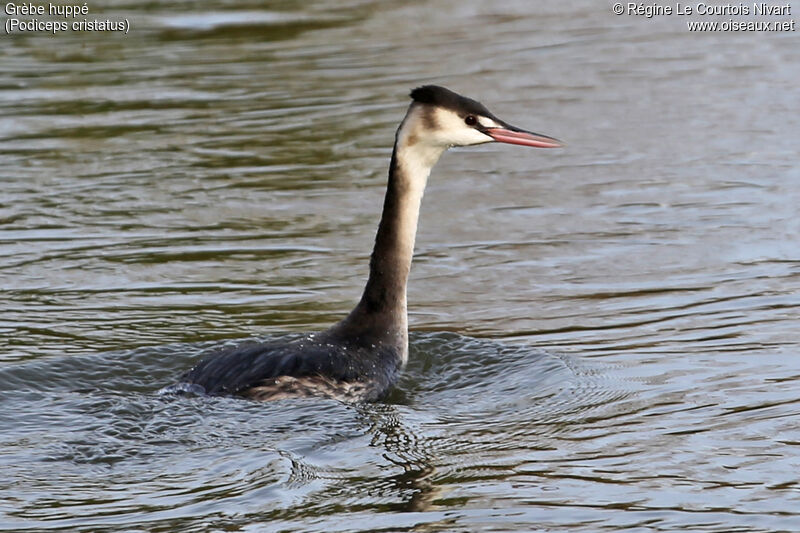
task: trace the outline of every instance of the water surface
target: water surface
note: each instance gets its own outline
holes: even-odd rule
[[[797,87],[800,59],[797,33],[688,33],[683,18],[614,16],[609,6],[587,1],[491,4],[464,0],[409,4],[352,2],[252,4],[244,2],[92,4],[92,15],[131,19],[130,34],[4,35],[0,63],[0,372],[0,530],[167,531],[629,530],[796,531],[800,493],[798,324],[800,249]],[[453,150],[435,168],[425,197],[410,288],[411,360],[402,380],[384,403],[352,407],[325,400],[284,401],[263,405],[234,399],[170,398],[156,393],[201,356],[225,344],[322,329],[348,311],[359,296],[379,214],[393,135],[413,86],[433,81],[479,99],[503,119],[568,141],[567,149],[545,151],[498,145]]]

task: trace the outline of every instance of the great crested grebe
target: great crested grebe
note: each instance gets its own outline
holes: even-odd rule
[[[369,276],[361,299],[348,316],[328,329],[296,340],[242,345],[209,356],[180,377],[178,384],[165,388],[164,392],[184,392],[213,395],[237,395],[262,401],[293,397],[326,396],[349,402],[377,400],[384,396],[395,382],[408,357],[408,339],[406,287],[412,259],[421,201],[430,171],[442,154],[450,147],[476,145],[494,141],[531,147],[550,148],[562,146],[559,140],[523,130],[498,119],[481,103],[438,86],[426,85],[410,91],[412,102],[397,131],[389,171],[386,196],[371,258]]]

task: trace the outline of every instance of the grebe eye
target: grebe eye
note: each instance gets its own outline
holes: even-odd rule
[[[465,119],[465,124],[469,126],[473,126],[477,124],[477,120],[475,116],[471,115],[468,115]]]

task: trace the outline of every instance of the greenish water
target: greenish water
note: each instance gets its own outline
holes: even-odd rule
[[[0,530],[135,531],[532,531],[792,531],[800,528],[800,341],[800,243],[797,88],[800,60],[797,33],[687,32],[685,18],[617,16],[598,2],[488,3],[462,0],[400,5],[388,2],[164,3],[108,2],[89,6],[92,17],[130,20],[131,32],[0,35],[0,431]],[[496,145],[451,151],[434,170],[425,197],[410,288],[411,361],[387,402],[349,407],[325,400],[285,401],[265,405],[230,399],[175,399],[156,394],[194,361],[224,344],[321,329],[348,312],[360,293],[379,213],[394,131],[404,112],[409,88],[433,81],[478,99],[508,121],[568,141],[566,150],[548,151]]]

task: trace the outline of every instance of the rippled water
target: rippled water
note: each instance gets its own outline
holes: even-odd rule
[[[617,16],[598,2],[487,3],[468,0],[408,4],[351,2],[249,4],[241,1],[91,4],[92,15],[132,21],[130,34],[1,35],[0,74],[0,421],[0,530],[294,531],[632,530],[787,531],[800,529],[800,341],[800,242],[797,87],[800,59],[797,33],[689,33],[682,18]],[[258,404],[235,399],[169,398],[156,393],[202,355],[225,344],[321,329],[347,312],[360,294],[380,206],[394,130],[404,111],[410,87],[437,82],[484,101],[500,118],[568,141],[566,150],[546,151],[494,145],[453,151],[434,170],[424,204],[410,289],[411,361],[396,390],[379,405],[347,406],[323,399]]]

